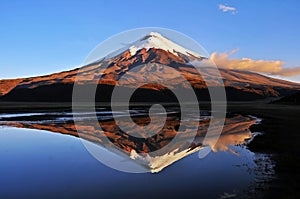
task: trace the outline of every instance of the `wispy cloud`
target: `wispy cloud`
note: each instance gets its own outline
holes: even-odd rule
[[[237,13],[237,9],[234,7],[222,4],[219,4],[218,6],[220,11],[221,10],[224,12],[230,12],[232,14],[236,14]]]
[[[300,73],[300,67],[296,67],[290,68],[284,67],[285,63],[285,62],[278,60],[255,60],[248,58],[237,59],[231,58],[229,58],[239,50],[237,49],[234,50],[228,53],[220,53],[214,52],[212,53],[210,58],[215,62],[218,67],[223,68],[242,70],[244,70],[263,73],[270,75],[274,75],[285,76],[285,77],[299,75]]]

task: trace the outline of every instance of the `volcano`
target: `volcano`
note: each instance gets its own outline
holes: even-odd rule
[[[97,85],[96,101],[105,102],[109,102],[113,89],[117,86],[127,89],[131,87],[133,81],[146,82],[150,79],[152,80],[168,78],[170,87],[175,88],[184,87],[180,78],[169,69],[174,69],[180,73],[192,86],[199,100],[210,100],[208,89],[204,79],[214,79],[217,72],[215,68],[205,66],[195,69],[191,63],[200,62],[205,62],[208,58],[184,47],[177,44],[167,38],[156,32],[151,32],[140,39],[96,61],[82,67],[73,70],[61,72],[43,76],[16,79],[0,80],[0,101],[63,102],[68,102],[72,100],[72,96],[73,86],[78,72],[82,73],[77,81],[84,88],[89,85]],[[258,100],[259,99],[282,97],[286,95],[290,95],[300,90],[300,84],[277,79],[269,77],[249,71],[232,70],[220,68],[219,70],[226,90],[227,100],[232,101]],[[158,84],[145,84],[136,91],[132,101],[162,101],[171,102],[176,101],[171,91],[167,88]],[[132,70],[137,66],[142,66],[137,70]],[[127,78],[120,79],[125,73]]]

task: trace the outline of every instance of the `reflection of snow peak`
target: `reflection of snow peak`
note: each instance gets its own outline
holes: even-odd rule
[[[179,53],[189,56],[193,56],[198,58],[202,58],[202,56],[179,45],[171,41],[160,34],[156,32],[150,32],[150,33],[141,39],[133,43],[129,48],[131,55],[134,55],[137,51],[141,49],[145,49],[147,50],[151,48],[155,48],[164,50],[176,55]]]
[[[164,169],[164,168],[181,159],[184,157],[200,150],[202,147],[201,148],[200,146],[193,149],[188,149],[178,152],[179,149],[175,149],[175,150],[165,154],[161,156],[157,156],[153,157],[148,154],[145,156],[139,155],[135,150],[131,150],[130,157],[131,159],[135,160],[140,164],[144,166],[148,169],[149,169],[151,173],[155,173],[159,172]]]

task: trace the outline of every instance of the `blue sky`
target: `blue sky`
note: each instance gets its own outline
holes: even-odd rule
[[[200,43],[209,53],[216,52],[229,52],[234,49],[240,49],[231,57],[239,59],[245,57],[257,60],[278,60],[286,63],[285,67],[300,67],[300,38],[299,15],[300,1],[295,0],[277,1],[266,0],[262,1],[225,0],[181,1],[177,0],[165,1],[120,1],[99,1],[94,0],[78,1],[58,1],[2,0],[0,4],[0,23],[1,27],[0,48],[0,78],[6,78],[25,77],[51,73],[74,68],[82,63],[90,51],[98,44],[109,37],[122,31],[134,28],[153,26],[174,29],[191,37]],[[219,8],[219,4],[234,8],[224,12]],[[300,81],[299,75],[291,79]]]

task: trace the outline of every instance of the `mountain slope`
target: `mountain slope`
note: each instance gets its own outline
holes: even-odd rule
[[[300,92],[295,92],[297,93],[294,93],[290,95],[288,95],[280,99],[273,102],[271,103],[279,104],[283,104],[296,105],[300,105]]]
[[[71,70],[44,76],[11,80],[0,80],[0,100],[7,101],[71,101],[72,97],[72,88],[78,72],[82,72],[79,78],[79,82],[83,87],[93,84],[98,84],[97,101],[110,101],[110,94],[115,86],[120,86],[124,89],[132,87],[132,82],[146,82],[150,80],[157,80],[168,79],[168,85],[172,88],[186,87],[181,80],[170,68],[175,69],[190,82],[196,91],[200,100],[210,100],[204,79],[211,78],[213,81],[216,77],[216,69],[209,67],[200,67],[201,77],[198,72],[190,63],[194,61],[205,61],[207,58],[184,48],[178,45],[157,33],[150,33],[141,39],[107,56],[103,59],[85,66],[80,69]],[[220,73],[223,79],[227,94],[228,100],[251,100],[260,99],[268,97],[277,97],[292,93],[300,89],[300,85],[295,83],[264,76],[253,72],[223,69],[219,69]],[[156,84],[145,84],[136,94],[140,102],[143,97],[150,93],[150,96],[157,96],[146,100],[153,101],[173,101],[173,96],[166,88]],[[127,78],[122,78],[118,83],[118,81],[125,73]],[[137,66],[142,66],[137,70],[132,70]],[[163,64],[169,66],[164,68]]]

